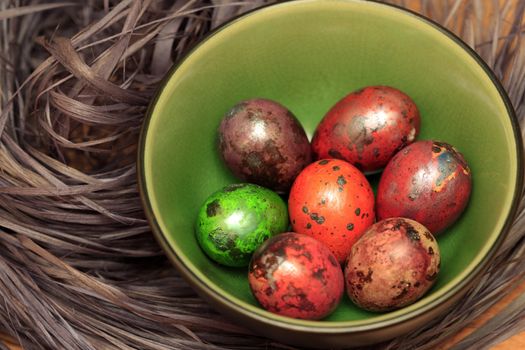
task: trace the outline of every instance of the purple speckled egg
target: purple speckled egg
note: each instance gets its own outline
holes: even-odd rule
[[[309,141],[303,128],[294,115],[286,108],[277,102],[266,99],[251,99],[239,103],[232,108],[223,119],[219,128],[219,150],[228,168],[240,179],[269,188],[281,193],[287,192],[298,173],[311,162],[311,150]]]

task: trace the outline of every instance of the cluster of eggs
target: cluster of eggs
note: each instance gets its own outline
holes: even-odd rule
[[[436,280],[440,267],[439,246],[434,236],[442,232],[457,220],[467,205],[471,189],[471,172],[464,158],[454,147],[444,142],[429,140],[416,141],[420,128],[421,120],[417,106],[410,97],[399,90],[388,86],[371,86],[348,94],[328,111],[317,127],[311,143],[297,118],[285,107],[275,101],[264,99],[246,100],[233,107],[222,120],[219,129],[219,152],[226,165],[243,183],[230,185],[211,195],[201,207],[196,224],[196,237],[203,251],[217,263],[233,267],[249,267],[248,278],[252,292],[262,307],[272,312],[287,316],[306,319],[322,319],[336,308],[346,289],[347,294],[356,305],[370,311],[386,311],[402,307],[414,302],[427,292]],[[382,171],[375,197],[367,176]]]

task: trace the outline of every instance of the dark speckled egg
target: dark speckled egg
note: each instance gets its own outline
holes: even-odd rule
[[[436,141],[418,141],[408,146],[394,156],[385,169],[381,177],[377,193],[377,215],[379,220],[390,217],[406,217],[418,221],[426,227],[434,234],[438,234],[456,221],[467,206],[471,191],[471,172],[462,154],[449,144]]]
[[[240,179],[269,188],[281,193],[287,192],[296,176],[305,166],[311,162],[311,150],[309,141],[303,128],[297,119],[288,109],[276,102],[265,99],[250,99],[242,102],[233,107],[222,120],[219,129],[219,147],[221,155],[229,169]]]
[[[348,295],[355,304],[362,308],[372,311],[387,311],[403,307],[414,302],[424,295],[434,283],[438,275],[440,264],[440,252],[437,242],[430,232],[422,225],[412,220],[403,218],[391,218],[379,222],[370,227],[362,237],[353,246],[345,267],[345,279]]]
[[[414,141],[420,130],[420,116],[416,105],[410,97],[397,89],[386,86],[370,86],[349,94],[330,109],[318,126],[312,140],[312,148],[316,159],[332,158],[343,159],[354,165],[366,173],[372,173],[381,170],[398,150]]]
[[[288,232],[273,237],[266,241],[254,254],[250,264],[249,273],[249,282],[253,294],[263,308],[274,313],[295,318],[316,320],[324,318],[336,308],[344,292],[344,280],[343,273],[339,264],[329,249],[320,242],[309,236],[292,232]]]
[[[300,173],[291,188],[288,203],[289,213],[293,231],[310,235],[321,241],[329,247],[339,261],[343,263],[348,255],[352,245],[374,221],[375,217],[374,208],[374,197],[372,189],[365,176],[355,167],[349,163],[338,159],[324,159],[311,164]]]
[[[268,238],[279,233],[286,231],[288,224],[288,218],[286,204],[278,195],[270,190],[254,184],[234,184],[226,187],[210,196],[204,203],[199,212],[196,225],[196,238],[203,251],[213,260],[223,265],[235,267],[247,266],[254,251]]]

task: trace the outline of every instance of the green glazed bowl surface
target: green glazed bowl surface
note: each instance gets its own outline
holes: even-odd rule
[[[234,20],[216,30],[198,45],[172,70],[151,107],[144,126],[139,154],[139,181],[145,208],[156,236],[180,272],[199,293],[232,319],[261,333],[279,340],[300,345],[346,347],[372,343],[391,338],[421,326],[445,311],[475,282],[505,236],[516,209],[522,184],[521,141],[516,119],[508,98],[497,80],[478,56],[457,38],[439,26],[411,12],[379,3],[354,0],[307,0],[287,2],[259,9]],[[347,93],[368,85],[390,85],[407,93],[418,105],[422,120],[420,139],[436,139],[450,143],[462,152],[471,167],[473,178],[473,189],[469,205],[460,220],[438,238],[442,256],[441,272],[435,286],[418,302],[399,310],[383,314],[366,312],[354,306],[346,296],[333,314],[321,321],[296,320],[272,314],[260,308],[250,292],[247,280],[247,270],[219,266],[206,257],[197,244],[194,233],[194,223],[200,206],[209,195],[227,184],[238,182],[223,164],[216,149],[218,125],[224,114],[240,100],[256,97],[274,99],[289,108],[299,119],[310,137],[326,111]],[[369,179],[376,185],[378,175]]]

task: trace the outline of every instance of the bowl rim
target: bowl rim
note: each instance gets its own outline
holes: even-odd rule
[[[202,38],[187,49],[178,62],[173,65],[159,84],[158,88],[147,109],[140,133],[137,154],[137,177],[140,197],[145,214],[155,238],[167,256],[181,274],[190,284],[196,285],[201,289],[195,290],[220,303],[228,309],[233,309],[249,318],[256,319],[264,323],[282,328],[292,329],[296,331],[320,334],[349,333],[384,329],[418,317],[425,313],[438,308],[447,301],[456,296],[477,279],[486,268],[507,236],[518,210],[520,199],[524,189],[523,144],[520,126],[515,111],[508,95],[502,84],[493,71],[481,57],[457,35],[432,19],[414,11],[394,4],[384,3],[379,0],[339,0],[337,1],[361,4],[371,4],[400,11],[406,15],[410,16],[437,30],[456,44],[478,64],[496,89],[504,105],[512,128],[516,149],[516,181],[511,205],[507,216],[498,236],[486,253],[468,275],[443,294],[418,308],[390,319],[359,325],[349,325],[333,323],[326,326],[321,326],[323,321],[314,321],[315,325],[292,323],[296,321],[305,321],[272,314],[275,318],[271,318],[262,314],[257,314],[219,293],[204,282],[179,258],[172,248],[154,215],[147,189],[144,159],[147,134],[154,110],[165,86],[177,70],[192,54],[197,49],[217,33],[237,21],[271,7],[286,6],[290,3],[304,3],[319,2],[323,0],[285,0],[278,3],[268,4],[255,8],[232,18],[210,31]]]

